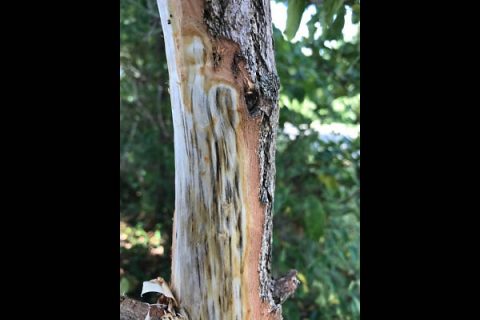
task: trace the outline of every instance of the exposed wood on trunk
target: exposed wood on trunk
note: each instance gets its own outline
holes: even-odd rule
[[[170,91],[174,128],[175,162],[175,211],[173,236],[171,288],[184,313],[190,319],[281,319],[281,306],[276,304],[272,296],[273,282],[270,277],[270,265],[272,230],[272,214],[275,168],[275,140],[278,117],[278,92],[279,84],[274,61],[270,6],[270,0],[157,0],[162,23],[170,81]]]

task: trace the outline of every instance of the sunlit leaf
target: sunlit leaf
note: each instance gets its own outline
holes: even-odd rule
[[[287,16],[287,20],[286,25],[285,34],[289,40],[294,38],[298,30],[301,20],[304,11],[306,6],[306,0],[288,0]]]
[[[299,272],[297,275],[298,279],[301,281],[302,285],[302,287],[305,293],[308,293],[309,291],[308,283],[307,280],[306,276],[302,273]]]
[[[122,277],[120,280],[120,294],[123,295],[124,295],[129,292],[130,288],[130,284],[127,278],[126,277]]]

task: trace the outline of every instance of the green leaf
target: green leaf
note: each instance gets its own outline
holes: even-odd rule
[[[126,277],[122,277],[120,281],[120,294],[123,295],[129,292],[130,288],[130,284],[127,278]]]
[[[316,198],[312,197],[308,197],[305,201],[305,209],[304,222],[306,231],[308,236],[312,239],[318,240],[324,235],[325,219],[325,211],[321,202]]]
[[[301,19],[306,6],[306,0],[288,0],[287,16],[287,20],[286,25],[285,34],[289,40],[293,39],[298,30]]]
[[[331,33],[334,38],[341,38],[342,32],[344,26],[346,10],[344,5],[337,11],[337,15],[335,19],[335,20],[331,26]]]
[[[354,4],[352,7],[352,23],[355,24],[359,22],[360,20],[360,4]]]
[[[343,6],[344,2],[344,0],[325,0],[323,8],[324,11],[323,16],[323,23],[322,27],[326,30],[327,30],[331,27],[333,20],[334,15],[337,14],[338,10]]]

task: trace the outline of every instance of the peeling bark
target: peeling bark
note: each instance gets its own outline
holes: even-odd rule
[[[163,29],[170,80],[170,91],[174,128],[175,164],[175,210],[173,235],[171,288],[185,316],[192,319],[281,319],[281,305],[276,303],[272,295],[274,284],[270,275],[270,266],[272,231],[272,215],[275,169],[275,143],[278,118],[278,95],[279,83],[274,60],[270,7],[269,0],[157,0]]]

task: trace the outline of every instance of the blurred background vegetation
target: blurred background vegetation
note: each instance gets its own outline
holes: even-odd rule
[[[285,274],[290,267],[299,270],[302,283],[294,298],[286,301],[283,308],[285,319],[360,319],[359,214],[360,196],[359,174],[360,162],[359,140],[360,102],[359,84],[360,61],[359,41],[360,1],[327,0],[319,1],[291,0],[287,1],[272,1],[276,63],[281,82],[280,103],[281,109],[277,145],[277,173],[274,218],[273,263],[274,276]],[[173,133],[168,86],[168,76],[161,27],[155,0],[121,0],[120,23],[120,129],[120,291],[132,297],[139,298],[142,282],[159,276],[169,280],[171,235],[174,198],[174,164]]]

